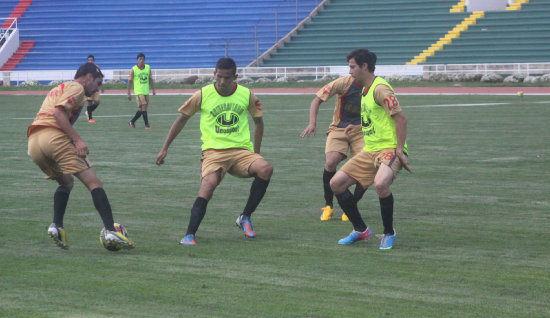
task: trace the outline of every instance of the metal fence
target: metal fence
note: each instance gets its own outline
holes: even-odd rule
[[[524,63],[472,64],[450,64],[428,65],[380,65],[376,67],[376,74],[380,76],[390,76],[394,75],[411,76],[426,78],[433,74],[480,74],[484,75],[491,74],[507,75],[520,74],[527,76],[538,76],[550,74],[550,62],[548,63]],[[301,79],[319,79],[329,75],[336,75],[340,76],[347,75],[349,70],[348,66],[315,66],[293,67],[246,67],[238,69],[239,78],[268,78],[273,80],[282,79],[296,80]],[[46,84],[52,81],[68,81],[73,79],[75,70],[52,70],[48,71],[8,71],[0,72],[0,80],[5,86],[16,85],[31,81]],[[197,68],[193,69],[152,69],[155,82],[168,82],[177,83],[194,76],[201,78],[213,77],[214,68]],[[102,70],[106,81],[117,80],[127,81],[129,69],[125,70]]]

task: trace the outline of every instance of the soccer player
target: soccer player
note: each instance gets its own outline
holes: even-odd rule
[[[322,209],[322,213],[320,217],[321,221],[327,221],[331,219],[334,213],[333,204],[334,195],[329,182],[336,172],[337,167],[339,163],[346,159],[348,152],[353,156],[361,151],[364,146],[364,140],[360,130],[355,130],[348,134],[344,133],[346,127],[350,125],[356,125],[360,124],[360,115],[361,107],[360,103],[362,86],[350,75],[335,80],[329,83],[319,90],[310,105],[309,123],[301,134],[301,138],[312,135],[315,137],[317,116],[319,110],[320,104],[326,101],[332,96],[337,95],[332,122],[329,127],[325,148],[325,165],[323,173],[323,184],[325,205]],[[366,189],[356,185],[354,194],[356,197],[357,201],[362,197]],[[344,212],[341,217],[342,221],[350,221]]]
[[[339,244],[351,244],[359,240],[368,239],[372,234],[371,230],[364,222],[357,208],[357,201],[348,189],[352,184],[357,184],[365,188],[373,184],[379,197],[381,213],[384,229],[380,249],[392,249],[396,234],[393,224],[394,199],[390,187],[402,167],[412,173],[407,156],[406,132],[407,120],[402,111],[399,103],[390,84],[383,79],[374,75],[375,67],[377,58],[375,54],[366,49],[357,49],[348,54],[347,58],[351,75],[364,87],[361,102],[361,125],[356,127],[348,126],[345,133],[361,128],[365,141],[365,147],[361,152],[346,162],[330,181],[331,187],[335,194],[339,204],[350,220],[353,225],[353,230],[350,235],[338,241]]]
[[[149,123],[147,110],[149,102],[149,92],[151,88],[153,95],[157,95],[154,86],[154,81],[152,75],[150,66],[145,63],[145,56],[142,52],[137,55],[137,65],[133,66],[130,72],[128,80],[127,93],[128,100],[131,100],[131,88],[133,83],[134,94],[136,95],[136,100],[138,109],[135,115],[128,123],[131,128],[135,128],[135,123],[142,115],[143,117],[145,125],[145,129],[151,129]]]
[[[191,214],[186,234],[179,243],[185,245],[196,245],[195,234],[206,212],[207,203],[212,197],[214,191],[227,173],[240,178],[254,177],[251,187],[249,197],[242,213],[235,222],[244,232],[245,237],[253,239],[256,235],[251,222],[251,214],[256,210],[266,191],[273,172],[273,166],[260,155],[260,148],[263,136],[264,125],[262,117],[262,109],[260,100],[247,88],[236,83],[236,64],[232,58],[222,58],[217,61],[214,73],[215,83],[205,86],[191,96],[178,110],[180,114],[171,127],[162,148],[158,154],[156,161],[157,165],[163,165],[169,146],[184,127],[190,117],[200,111],[200,128],[202,136],[201,183],[198,195],[191,209]],[[251,142],[248,118],[250,112],[255,125],[254,143]]]
[[[93,123],[95,123],[95,121],[92,114],[95,109],[99,106],[100,102],[100,95],[99,90],[91,96],[87,98],[88,105],[85,113],[87,118],[88,122]],[[87,62],[90,63],[94,63],[95,65],[95,58],[92,54],[87,57]],[[101,93],[104,93],[104,89],[102,84],[100,84]]]
[[[121,248],[134,248],[134,243],[119,232],[115,231],[111,207],[106,194],[101,183],[87,158],[89,150],[86,144],[72,126],[77,119],[85,102],[85,97],[93,95],[97,91],[104,75],[94,63],[86,63],[79,67],[74,77],[74,81],[66,82],[53,88],[47,95],[33,122],[28,128],[28,153],[36,165],[46,174],[48,179],[55,180],[59,185],[54,194],[54,208],[53,221],[47,231],[57,245],[62,248],[68,248],[67,233],[63,226],[63,220],[70,193],[74,183],[73,174],[89,189],[93,202],[103,222],[106,234],[105,239],[109,245]]]

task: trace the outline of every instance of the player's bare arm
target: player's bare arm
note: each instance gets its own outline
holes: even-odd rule
[[[134,73],[131,69],[128,80],[127,92],[127,96],[128,100],[131,100],[131,89],[133,82]]]
[[[404,168],[411,173],[413,172],[409,164],[408,157],[404,153],[403,148],[404,150],[404,145],[406,138],[407,120],[403,113],[399,112],[392,116],[395,122],[397,142],[396,150],[396,154],[400,160]]]
[[[164,164],[164,160],[167,155],[168,149],[172,142],[177,136],[181,131],[190,117],[182,113],[174,122],[170,129],[165,141],[160,151],[157,156],[156,163],[158,165]]]
[[[315,97],[311,103],[310,106],[309,123],[304,130],[300,135],[302,138],[311,135],[315,136],[316,132],[316,122],[319,109],[320,105],[323,101],[319,97]]]
[[[152,90],[154,96],[155,94],[156,96],[156,91],[154,87],[154,82],[151,70],[149,76],[150,83],[150,86]]]
[[[88,153],[89,155],[89,150],[87,146],[71,124],[67,115],[62,106],[59,106],[54,109],[53,115],[57,123],[63,132],[68,135],[73,142],[75,146],[77,153],[79,157],[85,158]]]
[[[260,154],[261,143],[263,138],[264,126],[263,118],[261,117],[256,117],[254,118],[253,118],[255,126],[254,135],[254,152]]]

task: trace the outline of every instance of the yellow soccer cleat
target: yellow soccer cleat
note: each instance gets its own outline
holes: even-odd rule
[[[334,213],[334,211],[332,207],[328,205],[321,209],[323,210],[322,214],[320,218],[321,221],[326,221],[331,220]]]
[[[341,220],[344,221],[349,221],[349,219],[345,213],[343,213],[341,217]]]
[[[49,227],[47,232],[50,237],[52,237],[52,238],[57,246],[63,249],[68,249],[67,235],[67,231],[61,227],[59,227],[54,223],[52,223]]]

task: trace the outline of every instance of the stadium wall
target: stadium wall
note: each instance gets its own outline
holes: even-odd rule
[[[506,9],[507,5],[514,1],[510,0],[467,0],[466,2],[467,12],[482,11],[502,11]]]
[[[428,78],[434,74],[496,74],[503,75],[522,74],[526,76],[538,76],[550,74],[550,63],[504,63],[500,64],[450,64],[428,65],[381,65],[376,67],[376,74],[380,76],[392,76],[396,75]],[[319,79],[329,75],[336,75],[340,76],[347,75],[350,67],[344,66],[318,66],[296,67],[246,67],[238,69],[239,78],[248,78],[293,79],[307,78],[312,79]],[[73,79],[75,70],[46,70],[44,71],[10,71],[0,72],[4,86],[17,85],[27,82],[36,82],[40,84],[47,84],[52,81],[68,81]],[[213,77],[214,68],[195,68],[193,69],[152,69],[153,75],[156,82],[179,83],[192,76],[203,78]],[[129,70],[102,70],[105,76],[105,81],[127,81]]]

